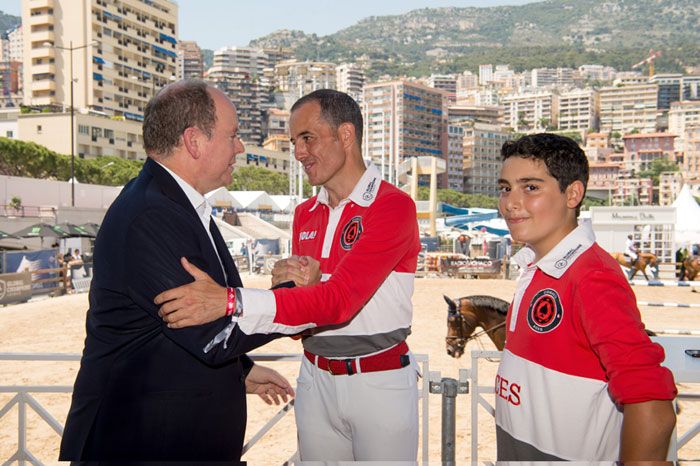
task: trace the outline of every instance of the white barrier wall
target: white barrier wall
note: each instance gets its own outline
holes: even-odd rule
[[[7,176],[0,176],[0,205],[8,205],[13,197],[20,197],[23,206],[62,207],[71,207],[71,187],[69,182],[65,181],[46,180],[30,178]],[[121,187],[115,187],[77,183],[75,183],[75,208],[86,208],[105,209],[109,207],[121,190]]]

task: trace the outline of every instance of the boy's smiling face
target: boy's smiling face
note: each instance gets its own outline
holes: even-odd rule
[[[528,244],[535,252],[537,261],[543,257],[577,226],[576,207],[583,197],[583,183],[576,181],[567,187],[565,192],[561,192],[557,179],[553,178],[542,160],[512,156],[503,162],[499,183],[499,211],[506,221],[513,240]]]

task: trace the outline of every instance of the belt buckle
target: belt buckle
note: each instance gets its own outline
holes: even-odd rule
[[[335,376],[340,375],[353,375],[355,372],[352,367],[353,357],[348,359],[329,359],[328,367],[328,371],[330,374]],[[333,366],[331,365],[335,362],[336,363],[341,363],[345,365],[345,372],[337,372],[337,373],[333,371]]]

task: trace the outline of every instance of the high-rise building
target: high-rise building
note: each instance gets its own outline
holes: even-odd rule
[[[459,125],[448,125],[447,136],[448,140],[447,161],[447,188],[461,192],[463,191],[464,183],[464,173],[463,169],[464,157],[464,128]]]
[[[8,42],[8,61],[22,62],[24,59],[24,50],[23,29],[21,24],[11,30],[7,32]]]
[[[531,85],[535,88],[558,87],[571,87],[574,83],[574,70],[570,68],[537,68],[531,70]]]
[[[657,108],[660,110],[668,110],[673,102],[681,101],[683,77],[681,74],[657,74],[648,79],[650,83],[657,84],[658,88],[657,103]]]
[[[24,27],[24,103],[33,106],[70,106],[71,82],[73,78],[74,107],[90,109],[112,116],[121,116],[127,119],[141,120],[146,103],[155,91],[176,77],[177,14],[178,8],[173,0],[121,0],[117,3],[104,0],[22,0],[22,23]],[[70,67],[72,55],[72,77]]]
[[[480,64],[479,67],[479,85],[486,85],[493,80],[493,64]]]
[[[336,80],[337,90],[346,93],[358,102],[362,96],[362,91],[365,81],[365,76],[364,72],[360,66],[354,63],[344,63],[336,67]]]
[[[178,79],[185,79],[189,78],[202,79],[204,71],[204,64],[201,50],[195,41],[179,41],[177,48],[178,59],[177,74]]]
[[[590,89],[578,89],[561,93],[558,98],[559,103],[558,108],[558,128],[561,130],[586,130],[598,127],[598,115],[597,92]]]
[[[385,179],[395,183],[398,164],[409,158],[419,156],[435,156],[446,160],[447,145],[445,100],[443,92],[417,83],[405,81],[394,81],[370,84],[365,86],[363,96],[365,129],[363,141],[364,157],[373,161],[385,175]]]
[[[600,132],[618,132],[622,134],[635,130],[647,133],[656,131],[656,121],[658,109],[657,104],[658,85],[651,83],[604,87],[599,90],[600,114]]]
[[[480,194],[492,196],[498,196],[498,179],[502,164],[501,155],[501,148],[504,143],[512,138],[512,133],[499,125],[488,124],[479,122],[469,122],[459,125],[464,128],[464,156],[463,160],[464,182],[463,192],[471,194]]]
[[[262,77],[263,71],[268,66],[268,57],[262,50],[249,48],[233,47],[225,47],[214,52],[213,66],[208,70],[207,79],[228,95],[236,107],[239,121],[239,134],[245,143],[261,146],[265,138],[266,112],[271,106],[270,89],[264,85]]]
[[[457,79],[455,75],[445,75],[431,74],[427,81],[427,86],[444,91],[446,97],[449,103],[456,103]]]
[[[504,119],[505,125],[510,127],[517,131],[542,130],[547,129],[548,126],[556,126],[558,117],[558,95],[551,92],[539,92],[537,93],[530,93],[510,95],[502,98],[501,103],[504,107]]]
[[[294,59],[282,61],[278,63],[274,66],[274,87],[278,88],[285,96],[285,108],[290,108],[293,103],[301,97],[317,89],[337,89],[336,76],[336,64],[328,62],[313,62],[309,61],[301,62]]]

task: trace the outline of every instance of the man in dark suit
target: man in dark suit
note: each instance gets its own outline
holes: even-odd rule
[[[293,394],[290,384],[275,371],[255,365],[244,353],[265,343],[276,336],[246,335],[233,326],[228,316],[207,324],[180,330],[169,329],[158,316],[153,299],[159,292],[192,281],[180,265],[180,257],[186,257],[204,269],[222,286],[241,287],[240,277],[202,194],[230,183],[235,157],[245,149],[237,135],[238,123],[235,107],[222,92],[199,81],[181,81],[164,88],[146,107],[144,125],[144,146],[149,156],[139,176],[127,184],[108,211],[97,238],[94,253],[94,277],[91,284],[85,346],[62,441],[60,460],[125,460],[236,461],[240,459],[246,421],[246,391],[263,397]],[[226,344],[204,350],[209,340],[230,334]]]

